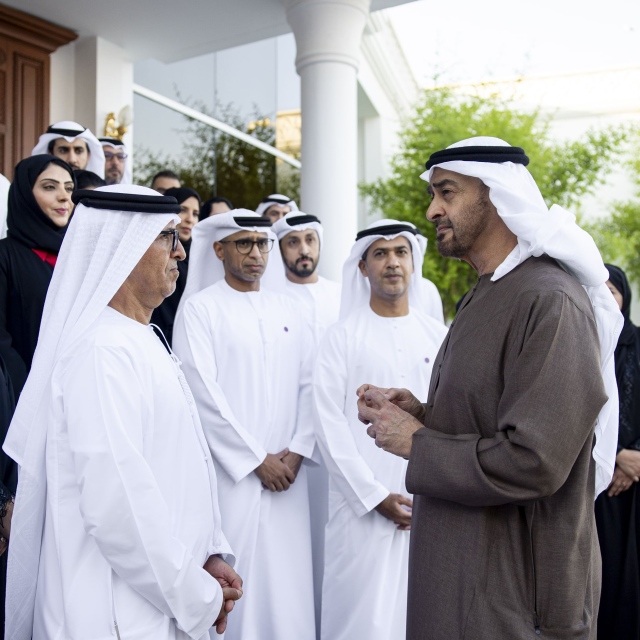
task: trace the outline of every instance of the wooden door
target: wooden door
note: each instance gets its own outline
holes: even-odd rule
[[[39,137],[49,125],[49,106],[50,54],[60,46],[74,40],[77,34],[35,17],[0,4],[0,172],[12,180],[14,167],[23,158],[29,156]]]

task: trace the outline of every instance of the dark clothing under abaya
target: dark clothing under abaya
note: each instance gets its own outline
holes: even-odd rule
[[[602,588],[598,626],[598,640],[640,640],[640,499],[638,483],[633,483],[629,489],[610,498],[605,491],[596,500],[595,512],[602,557]],[[631,290],[624,272],[612,265],[606,265],[609,271],[610,280],[623,296],[622,312],[625,322],[615,353],[615,364],[620,404],[620,422],[618,442],[618,451],[629,448],[640,452],[640,329],[630,321]]]
[[[0,241],[0,353],[6,364],[16,397],[20,394],[29,371],[37,342],[41,319],[46,295],[53,271],[52,263],[60,250],[66,227],[59,227],[41,210],[33,194],[33,188],[39,176],[52,162],[69,171],[70,179],[74,180],[72,170],[65,162],[53,156],[45,155],[36,155],[23,160],[15,168],[15,178],[9,192],[7,221],[8,225],[8,237]]]
[[[186,256],[184,260],[178,262],[178,269],[179,275],[174,293],[170,297],[166,298],[160,306],[153,311],[151,323],[157,325],[161,330],[169,344],[172,345],[172,336],[174,323],[179,303],[185,288],[188,271],[188,262],[191,243],[191,239],[181,242],[185,251]],[[176,198],[178,204],[182,204],[188,199],[192,197],[201,203],[200,195],[192,189],[185,187],[167,189],[164,195]]]
[[[178,262],[178,269],[179,275],[174,293],[169,297],[165,299],[161,305],[154,310],[151,319],[151,323],[157,325],[161,330],[169,344],[172,345],[172,336],[175,319],[179,303],[185,289],[188,272],[188,264],[191,239],[182,243],[186,256],[184,260]]]
[[[12,500],[17,488],[17,464],[0,448],[0,519],[6,517],[7,504]],[[4,442],[15,406],[14,396],[11,381],[4,363],[0,357],[0,442]],[[6,578],[8,553],[6,551],[0,558],[0,639],[4,638],[5,611],[4,607],[6,592]]]

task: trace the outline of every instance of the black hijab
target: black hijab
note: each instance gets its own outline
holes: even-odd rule
[[[176,188],[171,188],[166,190],[164,194],[166,196],[170,196],[176,198],[178,204],[182,204],[186,200],[191,197],[195,197],[197,199],[199,207],[201,204],[201,199],[198,193],[194,190],[190,188],[186,187],[180,187]]]
[[[42,250],[57,255],[64,237],[67,227],[58,227],[42,210],[38,204],[33,193],[33,188],[38,178],[50,164],[57,164],[68,172],[75,185],[75,179],[71,167],[61,159],[51,155],[43,154],[26,158],[17,164],[15,168],[14,180],[9,191],[7,220],[8,228],[7,236],[25,245],[29,248]]]
[[[622,312],[624,319],[624,325],[615,352],[615,368],[620,400],[620,420],[619,443],[624,447],[628,446],[640,436],[640,391],[640,329],[630,321],[631,289],[625,273],[619,267],[609,264],[605,264],[609,274],[609,280],[622,295],[623,299]]]

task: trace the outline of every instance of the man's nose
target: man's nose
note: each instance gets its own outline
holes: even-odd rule
[[[254,243],[251,250],[249,255],[252,257],[257,258],[261,258],[261,252],[259,251],[258,244]]]
[[[444,210],[440,204],[434,199],[430,204],[427,209],[426,213],[426,217],[428,221],[433,222],[445,214]]]
[[[173,254],[176,259],[180,261],[184,260],[186,257],[186,253],[181,241],[179,241],[176,250]]]

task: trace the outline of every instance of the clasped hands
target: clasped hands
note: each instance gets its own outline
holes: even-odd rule
[[[367,431],[368,435],[374,439],[377,446],[388,452],[404,458],[409,458],[411,450],[413,434],[423,426],[424,408],[418,399],[407,389],[387,389],[368,384],[364,384],[357,389],[358,402],[358,419],[368,426]]]
[[[288,490],[295,481],[303,459],[301,455],[290,451],[288,448],[276,454],[267,454],[264,460],[255,470],[256,475],[258,476],[265,488],[273,492],[279,492]]]
[[[227,625],[227,616],[233,610],[235,602],[241,598],[243,593],[242,589],[243,581],[230,565],[228,564],[219,556],[210,556],[203,568],[216,579],[222,588],[223,596],[223,603],[219,614],[214,624],[217,633],[221,635],[225,632]]]
[[[616,465],[611,483],[608,489],[608,493],[609,497],[616,496],[627,490],[636,482],[640,482],[640,452],[632,449],[623,449],[617,454],[616,461]]]

